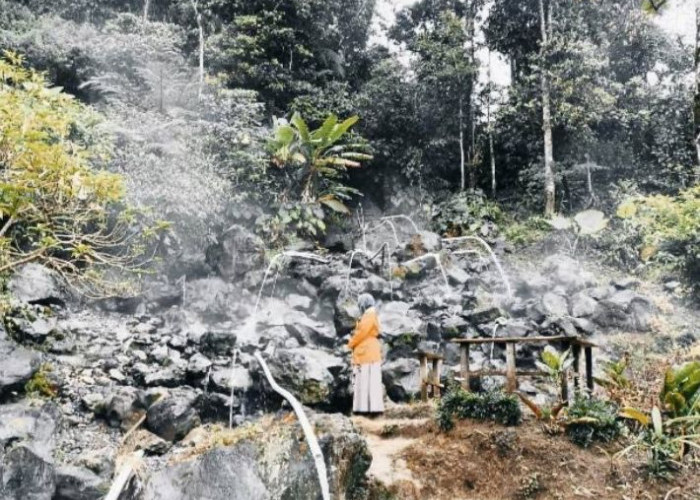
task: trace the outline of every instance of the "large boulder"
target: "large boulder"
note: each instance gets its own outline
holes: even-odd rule
[[[62,466],[57,469],[55,474],[56,490],[55,495],[52,500],[97,500],[103,497],[109,489],[109,483],[93,472],[83,467],[69,466]]]
[[[213,500],[316,500],[322,495],[314,462],[298,425],[294,420],[280,419],[269,423],[256,423],[245,431],[248,436],[231,446],[217,447],[207,450],[188,461],[179,461],[160,470],[147,479],[141,500],[186,500],[198,498]],[[326,462],[331,498],[340,500],[362,498],[366,491],[366,472],[371,461],[365,442],[345,416],[335,415],[310,415],[312,424],[316,430]]]
[[[562,291],[570,293],[576,292],[592,286],[596,286],[596,280],[593,274],[584,270],[579,262],[572,258],[564,255],[554,255],[547,258],[544,263],[543,269],[544,275],[554,286]]]
[[[243,276],[248,272],[263,266],[264,260],[265,245],[261,238],[239,225],[233,225],[219,237],[217,242],[206,249],[206,262],[211,267],[222,277],[229,280]]]
[[[409,399],[418,392],[420,388],[419,371],[419,360],[404,358],[384,363],[382,369],[384,386],[389,397],[394,401],[405,401]]]
[[[196,391],[190,389],[180,388],[169,390],[165,396],[151,405],[148,409],[146,423],[150,431],[168,441],[178,441],[201,422],[196,407],[200,399],[200,394]]]
[[[24,402],[0,406],[0,497],[4,500],[52,500],[56,486],[54,466],[52,456],[55,444],[53,436],[59,417],[59,409],[52,403],[40,404],[23,401]]]
[[[327,406],[334,397],[345,392],[343,386],[347,385],[348,381],[347,373],[349,369],[349,362],[322,350],[302,347],[289,349],[280,349],[276,351],[274,359],[268,361],[270,369],[276,381],[283,387],[291,391],[303,404],[311,406]]]
[[[54,304],[61,305],[65,304],[69,297],[67,290],[55,273],[49,269],[41,265],[35,263],[31,263],[23,266],[12,276],[8,283],[8,289],[12,296],[22,302],[31,304],[50,305]]]
[[[30,379],[39,368],[41,362],[41,358],[40,354],[20,346],[7,338],[4,329],[0,328],[0,398],[5,394],[9,392],[23,387],[26,382]]]

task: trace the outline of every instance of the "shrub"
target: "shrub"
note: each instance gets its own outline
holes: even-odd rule
[[[502,222],[503,214],[498,205],[486,199],[482,193],[462,192],[448,198],[437,205],[433,215],[433,226],[435,231],[445,236],[452,237],[474,234],[478,234],[484,237],[494,236],[497,229],[496,225]]]
[[[453,388],[447,392],[440,402],[437,413],[437,423],[442,430],[447,431],[454,427],[454,418],[462,419],[489,420],[508,426],[517,425],[521,422],[522,415],[517,396],[510,394],[506,394],[500,391],[489,391],[482,393],[472,393],[459,388]]]
[[[594,442],[611,442],[620,436],[623,426],[617,421],[618,407],[614,402],[605,401],[592,397],[588,398],[580,395],[575,398],[573,403],[568,410],[568,419],[566,427],[566,434],[572,442],[584,448],[588,447]]]

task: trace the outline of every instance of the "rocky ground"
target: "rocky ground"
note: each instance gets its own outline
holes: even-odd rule
[[[88,499],[103,496],[124,458],[142,449],[138,478],[121,498],[317,498],[315,471],[295,423],[278,414],[282,402],[263,377],[253,354],[262,351],[277,382],[294,393],[310,411],[325,450],[335,498],[362,498],[367,492],[365,472],[371,463],[364,440],[346,416],[351,401],[349,355],[344,346],[358,316],[354,298],[361,292],[371,292],[378,300],[385,352],[384,381],[388,397],[395,402],[411,401],[418,388],[418,348],[444,352],[448,368],[457,366],[459,355],[452,337],[553,335],[562,333],[590,337],[614,354],[613,337],[655,335],[659,350],[693,346],[699,334],[695,313],[679,306],[668,290],[649,290],[635,279],[590,272],[578,260],[559,254],[524,264],[496,243],[497,254],[504,262],[507,285],[484,250],[467,242],[443,242],[436,234],[421,232],[393,251],[349,253],[337,244],[335,253],[315,253],[316,261],[295,253],[279,259],[266,275],[263,242],[236,226],[205,252],[207,261],[177,279],[150,282],[142,296],[83,304],[67,292],[48,270],[30,263],[8,283],[13,303],[0,332],[0,499]],[[504,366],[503,352],[486,347],[472,350],[471,366]],[[549,389],[535,381],[523,380],[520,389],[540,397]],[[518,353],[518,363],[530,367],[539,352],[524,346]],[[487,378],[481,384],[492,385],[501,381]],[[259,292],[261,306],[253,316]]]

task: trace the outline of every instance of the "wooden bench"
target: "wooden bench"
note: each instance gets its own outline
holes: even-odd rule
[[[587,390],[592,391],[594,386],[593,373],[593,359],[592,348],[597,346],[593,343],[577,337],[561,336],[535,336],[531,337],[472,338],[474,339],[459,338],[451,341],[460,345],[460,361],[461,383],[462,387],[469,392],[470,377],[489,376],[506,376],[506,392],[514,392],[517,388],[517,376],[544,376],[548,374],[540,370],[517,370],[515,351],[517,344],[534,343],[549,343],[558,342],[563,345],[564,350],[571,348],[573,359],[574,385],[576,390],[581,390],[581,379],[585,380]],[[470,371],[469,364],[469,356],[470,346],[480,344],[505,344],[506,352],[506,370],[488,370]],[[568,374],[564,371],[561,382],[561,393],[562,401],[568,401]],[[585,358],[585,364],[581,364],[582,351]]]
[[[420,351],[417,354],[420,361],[420,379],[421,383],[420,387],[421,399],[424,402],[428,400],[429,389],[431,389],[432,397],[436,398],[440,397],[443,386],[440,381],[441,375],[441,368],[444,357],[438,354],[430,352]],[[428,362],[431,362],[432,366],[430,370],[428,368]]]

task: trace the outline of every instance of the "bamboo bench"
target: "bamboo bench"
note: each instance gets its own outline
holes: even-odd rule
[[[428,400],[429,389],[431,389],[433,398],[439,398],[441,394],[441,390],[444,386],[440,383],[442,362],[444,357],[436,353],[423,351],[417,352],[420,362],[420,386],[421,400],[424,402]],[[432,365],[431,369],[428,368],[428,361]]]
[[[560,342],[565,350],[571,347],[573,358],[574,386],[577,391],[581,391],[581,379],[584,379],[587,390],[592,392],[594,386],[593,371],[593,357],[592,350],[595,344],[577,337],[563,336],[535,336],[529,337],[475,338],[471,339],[461,338],[451,340],[460,345],[460,364],[461,384],[464,389],[469,391],[470,378],[482,376],[506,376],[506,392],[514,392],[517,388],[517,376],[544,376],[548,374],[540,370],[517,370],[516,365],[515,349],[517,344]],[[505,344],[506,352],[506,370],[488,370],[470,371],[469,364],[469,356],[470,346],[480,344]],[[562,401],[568,401],[568,374],[563,372],[561,382],[561,393]],[[586,363],[581,364],[582,352]]]

